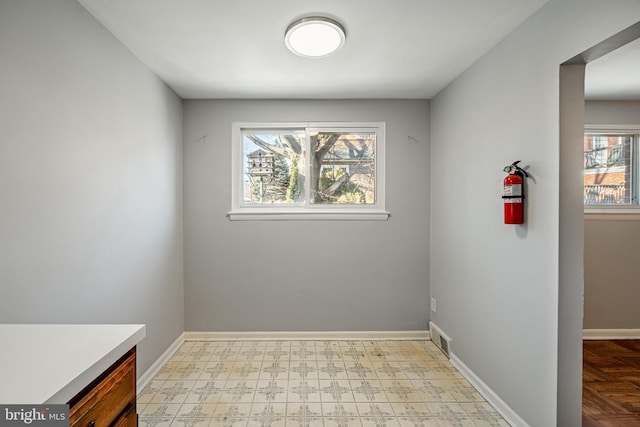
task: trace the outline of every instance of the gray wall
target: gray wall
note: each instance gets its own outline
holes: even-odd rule
[[[452,339],[452,352],[527,423],[533,426],[580,426],[580,351],[581,329],[575,319],[581,316],[582,300],[566,297],[582,293],[581,265],[569,265],[582,251],[582,227],[571,227],[570,221],[582,221],[582,209],[575,196],[560,204],[560,195],[570,194],[574,179],[561,191],[561,174],[580,176],[581,170],[575,167],[575,159],[560,160],[559,92],[561,63],[635,22],[640,13],[638,1],[618,1],[615,8],[595,0],[552,0],[433,99],[431,105],[432,194],[431,205],[431,294],[438,300],[438,310],[432,318]],[[525,226],[503,225],[501,193],[504,165],[520,159],[531,168]],[[449,159],[456,159],[464,166],[451,174]],[[560,330],[560,319],[570,319],[571,326]]]
[[[640,101],[589,101],[585,103],[585,125],[612,125],[635,126],[640,126]],[[586,74],[590,73],[588,64],[586,68]]]
[[[613,219],[607,219],[606,215],[598,215],[586,214],[584,226],[585,240],[584,263],[584,292],[585,296],[584,329],[640,329],[640,313],[636,305],[640,298],[640,288],[638,284],[637,262],[640,257],[640,217],[636,215],[617,216]],[[613,125],[634,126],[640,130],[640,102],[593,102],[586,102],[585,124],[590,125]]]
[[[429,163],[429,107],[427,101],[354,101],[350,100],[282,101],[193,101],[184,102],[185,186],[185,322],[187,331],[312,331],[337,330],[426,330],[428,321]],[[386,121],[386,207],[392,213],[389,221],[229,221],[226,216],[231,204],[231,124],[236,121]]]
[[[589,215],[585,215],[584,281],[585,285],[584,329],[640,329],[640,315],[637,302],[640,301],[640,286],[638,286],[638,261],[640,257],[640,228],[638,215],[629,220],[603,220],[589,219]]]
[[[182,208],[182,101],[74,0],[10,0],[0,2],[0,196],[0,323],[146,323],[147,337],[139,347],[139,374],[145,371],[183,331]]]

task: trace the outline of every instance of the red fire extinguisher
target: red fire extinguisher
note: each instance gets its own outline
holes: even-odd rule
[[[524,186],[524,180],[528,176],[527,172],[518,166],[519,160],[505,167],[503,171],[508,173],[503,182],[504,186],[503,198],[504,204],[504,224],[524,224],[524,201],[525,197]]]

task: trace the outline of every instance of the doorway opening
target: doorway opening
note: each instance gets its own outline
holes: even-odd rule
[[[567,412],[568,417],[582,409],[582,394],[575,391],[582,390],[582,363],[575,363],[583,359],[583,342],[582,335],[576,337],[576,331],[582,331],[584,327],[583,316],[585,289],[582,278],[586,273],[585,262],[582,251],[575,251],[579,247],[585,248],[585,221],[575,221],[579,217],[584,218],[584,180],[583,176],[584,166],[585,88],[585,72],[588,77],[589,69],[587,65],[622,47],[640,39],[640,21],[630,27],[594,46],[562,64],[560,71],[560,245],[559,268],[560,273],[559,304],[558,407],[564,410],[559,411],[558,424],[562,425],[562,412]]]

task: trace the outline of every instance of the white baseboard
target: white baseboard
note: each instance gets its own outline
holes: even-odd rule
[[[640,339],[640,329],[583,329],[583,340],[596,340],[619,339]]]
[[[514,411],[487,385],[468,367],[454,354],[451,354],[450,359],[452,364],[465,378],[487,401],[512,427],[531,427]]]
[[[251,340],[255,341],[274,340],[429,340],[429,331],[317,331],[263,332],[197,332],[193,331],[184,333],[185,341],[234,341]]]
[[[148,384],[153,378],[164,366],[168,361],[175,353],[178,349],[185,341],[185,333],[183,332],[169,347],[151,366],[137,381],[137,394],[139,394]]]

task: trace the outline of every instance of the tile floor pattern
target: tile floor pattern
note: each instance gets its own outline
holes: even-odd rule
[[[441,426],[468,426],[509,427],[507,423],[452,366],[441,352],[429,341],[256,341],[212,342],[190,341],[184,343],[170,360],[138,396],[139,426],[143,427],[288,426],[360,427]]]

